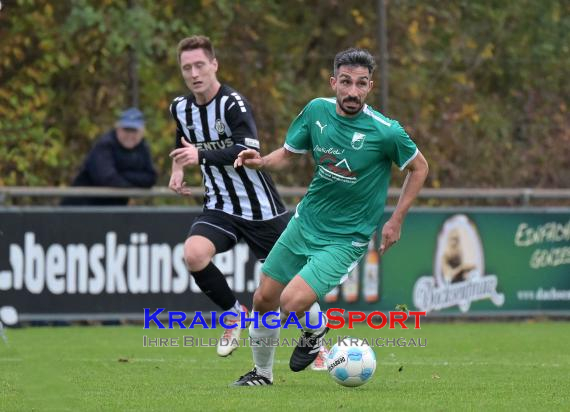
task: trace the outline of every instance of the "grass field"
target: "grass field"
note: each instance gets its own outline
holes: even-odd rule
[[[570,322],[531,322],[509,323],[423,323],[421,330],[373,330],[362,327],[348,333],[347,329],[331,332],[331,336],[350,334],[357,337],[412,338],[427,339],[427,347],[391,347],[375,348],[378,361],[377,371],[371,382],[359,388],[345,388],[335,384],[326,372],[305,371],[297,374],[287,370],[291,348],[277,348],[274,387],[232,388],[227,385],[251,368],[250,348],[241,348],[228,359],[215,356],[215,348],[143,348],[143,335],[154,337],[200,336],[205,338],[218,337],[218,331],[198,330],[144,330],[138,326],[96,327],[38,327],[7,330],[8,346],[0,340],[0,411],[108,411],[155,411],[342,410],[430,411],[503,410],[507,411],[570,410]],[[281,337],[297,337],[298,331],[285,331]]]

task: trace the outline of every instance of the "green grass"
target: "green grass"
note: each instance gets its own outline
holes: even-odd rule
[[[287,369],[291,348],[277,348],[274,386],[258,388],[231,388],[227,385],[251,368],[250,348],[240,348],[233,356],[224,359],[216,356],[214,348],[142,348],[143,335],[154,337],[198,336],[218,338],[218,331],[197,330],[147,331],[135,326],[97,327],[24,328],[6,330],[9,346],[0,341],[0,411],[92,411],[113,410],[122,411],[325,410],[402,410],[435,411],[502,410],[509,411],[570,410],[570,322],[470,323],[423,323],[421,330],[373,330],[362,327],[350,332],[345,329],[331,332],[330,336],[349,334],[356,337],[427,338],[427,348],[375,348],[378,361],[377,370],[371,382],[359,388],[344,388],[333,382],[326,372],[307,371],[295,374]],[[285,331],[281,337],[297,337],[297,331]]]

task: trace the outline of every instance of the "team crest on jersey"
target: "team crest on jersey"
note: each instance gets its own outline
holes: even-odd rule
[[[215,128],[219,135],[225,134],[225,127],[221,120],[222,119],[216,119],[215,124]]]
[[[352,138],[352,140],[351,144],[352,148],[356,150],[360,150],[363,146],[364,141],[365,139],[365,135],[357,132],[355,132]]]

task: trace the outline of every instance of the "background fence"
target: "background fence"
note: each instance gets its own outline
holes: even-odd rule
[[[473,201],[482,200],[492,203],[508,202],[519,205],[526,206],[530,205],[534,202],[550,205],[570,205],[570,189],[513,188],[423,188],[418,197],[421,200],[456,201],[461,200]],[[13,186],[9,187],[0,187],[0,204],[8,205],[24,198],[30,198],[48,200],[65,196],[74,197],[97,196],[143,198],[172,198],[181,199],[178,195],[166,187],[156,187],[149,189],[127,189],[96,187],[38,187]],[[278,186],[278,191],[291,205],[291,200],[300,198],[306,193],[306,187],[300,187]],[[201,187],[191,187],[192,197],[201,199],[205,190]],[[398,198],[400,194],[400,188],[389,188],[388,193],[388,199]]]

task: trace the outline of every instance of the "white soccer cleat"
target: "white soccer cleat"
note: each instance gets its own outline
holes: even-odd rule
[[[242,330],[240,326],[241,312],[237,317],[232,320],[228,319],[225,323],[229,326],[236,324],[238,325],[232,329],[225,329],[225,330],[217,345],[217,354],[222,357],[226,357],[233,353],[239,346],[239,341]],[[247,317],[248,312],[247,308],[242,304],[242,311],[245,312]]]
[[[311,369],[315,371],[327,371],[326,361],[326,357],[328,353],[329,352],[325,346],[321,346],[319,353],[311,365]]]

